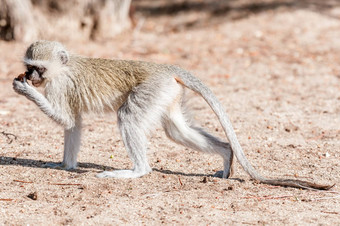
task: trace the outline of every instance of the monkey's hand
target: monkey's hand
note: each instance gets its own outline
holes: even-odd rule
[[[70,115],[64,115],[59,111],[56,110],[46,98],[43,94],[42,94],[36,89],[28,84],[25,79],[22,81],[19,80],[19,78],[17,78],[13,80],[13,88],[18,94],[23,95],[28,99],[32,101],[48,116],[56,122],[66,127],[71,128],[74,126],[74,119],[70,117],[68,116]]]
[[[23,95],[28,97],[31,96],[32,92],[33,89],[34,91],[34,88],[29,85],[26,81],[26,79],[23,79],[23,81],[20,81],[19,78],[15,78],[13,81],[13,88],[18,94]]]

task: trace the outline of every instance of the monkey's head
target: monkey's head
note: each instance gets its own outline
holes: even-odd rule
[[[32,84],[36,87],[43,85],[54,76],[56,76],[61,69],[66,66],[69,60],[69,55],[65,48],[61,44],[57,42],[47,41],[37,41],[32,44],[27,48],[24,59],[24,63],[27,70],[25,74],[27,79],[32,81]]]

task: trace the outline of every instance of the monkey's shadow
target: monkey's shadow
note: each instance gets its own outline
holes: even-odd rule
[[[52,168],[50,167],[46,167],[45,164],[48,163],[59,163],[57,162],[47,162],[40,160],[27,159],[19,158],[12,157],[0,156],[0,165],[19,165],[24,167],[41,168]],[[90,163],[78,163],[78,165],[79,169],[74,170],[70,170],[68,171],[79,173],[85,173],[92,170],[86,170],[89,169],[97,169],[98,171],[109,170],[115,170],[115,168],[109,166],[101,165]],[[55,169],[58,170],[64,170],[62,169]]]
[[[47,163],[58,163],[56,162],[47,162],[40,160],[27,159],[19,158],[12,157],[0,156],[0,165],[19,165],[24,167],[39,168],[51,168],[44,165]],[[85,173],[94,170],[88,170],[91,169],[95,169],[97,173],[105,170],[109,171],[114,170],[118,170],[118,169],[110,166],[102,165],[91,163],[78,162],[78,169],[68,171],[78,173]],[[153,168],[153,171],[159,172],[163,174],[176,175],[186,176],[191,177],[211,177],[215,175],[211,174],[204,174],[186,173],[168,170]],[[230,178],[228,179],[237,180],[241,182],[242,182],[242,180],[237,178]],[[57,170],[64,170],[62,169],[54,169]]]
[[[218,175],[214,174],[204,174],[186,173],[180,172],[168,170],[153,168],[153,171],[159,172],[165,174],[174,175],[178,175],[190,177],[209,177],[222,178],[222,170],[221,172],[220,170]],[[235,180],[240,182],[244,182],[244,180],[243,179],[235,178],[228,178],[228,180]]]

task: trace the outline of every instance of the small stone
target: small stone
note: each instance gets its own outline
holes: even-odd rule
[[[27,197],[33,200],[37,200],[38,197],[37,192],[33,192],[31,193],[30,193]]]

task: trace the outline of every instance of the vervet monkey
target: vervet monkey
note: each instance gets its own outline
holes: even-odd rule
[[[133,170],[123,170],[105,171],[97,175],[98,177],[129,178],[141,177],[151,171],[147,158],[147,134],[155,128],[155,124],[161,124],[169,138],[178,143],[199,151],[219,154],[224,159],[224,170],[220,173],[223,178],[228,178],[231,172],[234,154],[239,161],[244,170],[254,179],[262,183],[274,185],[316,189],[329,189],[333,186],[316,184],[299,180],[283,179],[267,179],[260,175],[253,167],[247,159],[238,141],[230,121],[221,104],[209,89],[198,79],[186,71],[176,66],[137,61],[100,59],[101,58],[89,58],[70,54],[59,42],[43,41],[37,41],[29,46],[24,57],[24,63],[27,68],[24,79],[15,78],[13,82],[13,87],[16,92],[25,96],[32,101],[47,115],[65,128],[63,161],[59,164],[48,164],[49,167],[68,169],[76,168],[80,143],[82,114],[90,112],[101,112],[117,111],[119,129],[126,149],[133,163]],[[186,117],[182,110],[183,100],[183,91],[185,87],[190,89],[201,95],[210,106],[217,116],[230,143],[224,142],[201,129],[192,125]],[[27,83],[26,79],[31,80],[34,87],[44,87],[44,95]]]

